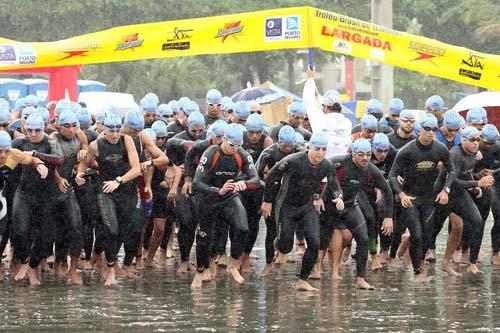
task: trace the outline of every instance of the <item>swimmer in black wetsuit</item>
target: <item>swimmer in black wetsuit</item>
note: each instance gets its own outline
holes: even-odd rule
[[[357,243],[356,258],[356,288],[363,289],[375,289],[365,281],[365,271],[368,255],[368,231],[365,219],[357,201],[357,197],[359,192],[370,187],[377,188],[381,191],[384,203],[383,218],[380,229],[383,235],[388,236],[392,233],[393,226],[392,217],[393,200],[390,188],[379,169],[374,165],[370,163],[372,152],[372,145],[367,139],[359,139],[353,143],[351,155],[330,158],[336,169],[336,174],[343,191],[344,209],[338,212],[334,211],[331,199],[334,198],[328,185],[323,192],[323,197],[327,204],[327,208],[331,213],[330,218],[321,227],[321,249],[325,250],[332,244],[333,252],[332,279],[340,279],[339,268],[343,241],[342,230],[349,229]],[[333,241],[331,239],[333,233]]]
[[[134,230],[141,218],[140,201],[138,194],[136,179],[141,174],[138,154],[132,138],[119,132],[122,126],[121,120],[117,115],[109,114],[104,121],[105,136],[91,143],[87,157],[79,163],[77,175],[75,179],[78,185],[83,185],[87,181],[84,177],[86,170],[92,161],[97,160],[99,167],[98,205],[103,223],[98,229],[100,234],[95,237],[102,239],[108,268],[105,285],[110,286],[115,284],[115,271],[114,267],[118,252],[118,244],[122,241],[130,242],[123,239],[125,235],[129,235],[130,230]],[[130,266],[134,257],[135,252],[126,251],[124,262],[125,266]],[[132,248],[127,243],[125,248]]]
[[[444,205],[448,203],[448,195],[451,185],[456,177],[454,167],[448,151],[444,145],[434,140],[434,132],[438,130],[438,121],[434,116],[428,115],[420,121],[420,132],[418,138],[405,146],[398,152],[389,176],[392,189],[399,196],[402,206],[402,217],[407,223],[410,233],[410,253],[415,274],[415,282],[423,282],[426,278],[426,274],[423,268],[422,260],[430,241],[433,225],[431,218],[434,202]],[[435,182],[439,174],[438,163],[443,162],[446,172],[446,182],[444,188],[438,190],[437,197],[433,190]],[[401,176],[404,180],[401,185],[397,176]]]
[[[244,240],[248,229],[248,225],[245,210],[237,193],[246,190],[248,184],[259,184],[259,179],[250,155],[241,148],[243,141],[243,131],[239,125],[231,124],[226,129],[224,142],[219,146],[213,146],[206,150],[201,159],[196,171],[192,186],[193,192],[203,196],[203,200],[199,200],[198,212],[203,218],[199,220],[199,228],[197,232],[197,272],[192,283],[192,288],[200,288],[203,280],[207,277],[204,271],[209,265],[210,254],[214,227],[218,219],[222,219],[231,226],[231,257],[228,262],[227,270],[238,284],[245,281],[238,271],[240,264],[240,258],[244,250]]]
[[[302,260],[302,266],[297,285],[298,290],[318,291],[310,285],[307,280],[317,259],[320,246],[320,229],[318,215],[325,206],[320,196],[320,184],[326,176],[332,193],[332,199],[336,201],[338,210],[343,210],[341,190],[338,184],[333,164],[325,158],[328,141],[326,135],[321,132],[312,134],[309,150],[289,155],[274,166],[266,176],[264,200],[261,210],[265,218],[269,217],[275,202],[275,214],[278,227],[277,248],[279,252],[278,256],[286,255],[292,250],[294,242],[294,235],[296,224],[299,223],[303,225],[307,247]],[[280,258],[280,262],[284,261]]]

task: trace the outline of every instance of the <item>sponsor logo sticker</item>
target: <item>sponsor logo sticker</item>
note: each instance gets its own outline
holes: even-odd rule
[[[267,42],[281,41],[292,40],[300,40],[301,38],[300,16],[296,15],[291,16],[273,17],[265,18],[264,25],[265,23],[264,32],[264,40]]]
[[[180,29],[176,26],[172,32],[171,32],[170,36],[162,46],[162,51],[175,50],[185,50],[190,49],[190,43],[191,33],[194,29]]]
[[[230,35],[233,38],[238,42],[237,34],[242,32],[244,25],[241,24],[241,21],[235,21],[237,22],[226,23],[223,28],[219,29],[216,35],[215,34],[215,38],[221,38],[221,41],[223,44]]]
[[[143,44],[144,39],[139,37],[139,33],[133,33],[135,34],[125,35],[127,36],[122,36],[122,40],[118,43],[117,44],[115,51],[121,50],[132,49],[139,47]]]
[[[352,44],[349,42],[348,42],[341,40],[334,40],[333,43],[333,50],[341,53],[352,54]]]

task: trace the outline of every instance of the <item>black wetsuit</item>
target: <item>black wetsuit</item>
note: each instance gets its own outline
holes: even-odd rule
[[[278,142],[278,138],[279,132],[282,127],[286,125],[287,125],[291,126],[285,122],[280,122],[280,123],[270,128],[269,135],[273,141],[274,142]],[[311,137],[312,133],[305,129],[301,126],[294,127],[292,126],[293,127],[295,131],[299,133],[304,137],[305,141],[309,141]]]
[[[246,238],[244,252],[248,255],[252,250],[257,238],[259,230],[259,224],[261,216],[260,211],[260,207],[262,203],[264,190],[264,186],[260,186],[252,190],[248,190],[240,193],[241,199],[246,211],[248,223],[249,231]],[[244,135],[242,147],[245,151],[251,155],[253,161],[257,161],[259,157],[264,149],[264,142],[267,136],[268,135],[262,134],[258,142],[254,144],[248,139],[248,135]]]
[[[205,140],[206,136],[206,131],[203,131],[198,139],[194,138],[189,132],[188,130],[185,130],[175,135],[173,138],[180,139],[188,141],[190,141]]]
[[[137,234],[136,227],[142,216],[141,204],[137,188],[137,183],[136,179],[130,181],[122,184],[112,193],[103,193],[103,183],[106,181],[112,181],[128,172],[131,168],[127,151],[125,144],[125,138],[122,134],[117,144],[112,144],[104,137],[97,140],[98,152],[97,160],[99,167],[99,180],[97,200],[102,220],[102,228],[99,228],[104,240],[103,245],[105,252],[108,266],[112,266],[117,258],[117,254],[119,249],[118,245],[124,242],[125,252],[124,265],[130,266],[137,251],[137,244],[138,238],[140,239],[141,233]]]
[[[59,190],[50,208],[51,216],[54,216],[56,231],[55,258],[58,263],[63,262],[67,255],[66,250],[68,249],[71,257],[79,257],[83,248],[82,219],[80,208],[72,184],[65,194]],[[63,136],[60,132],[56,132],[55,135],[64,157],[64,163],[57,168],[59,175],[71,184],[73,178],[73,169],[77,162],[77,156],[81,146],[80,140],[76,137],[69,139]]]
[[[312,165],[309,160],[307,150],[289,155],[276,164],[269,172],[265,181],[265,187],[264,202],[274,204],[275,215],[278,226],[278,238],[277,247],[281,253],[287,254],[292,250],[294,242],[294,234],[297,222],[304,226],[305,238],[308,245],[303,257],[300,278],[306,281],[318,257],[320,245],[320,230],[318,216],[313,205],[313,195],[321,193],[320,186],[323,179],[327,177],[328,183],[335,198],[339,196],[341,191],[335,173],[334,165],[326,159],[322,160],[318,165]],[[280,187],[278,193],[275,188]]]
[[[383,218],[392,218],[392,212],[393,204],[392,193],[388,184],[379,169],[370,162],[366,168],[361,168],[354,163],[351,155],[332,157],[330,160],[334,165],[339,183],[343,191],[343,197],[345,209],[339,213],[331,200],[335,197],[329,186],[325,187],[322,194],[325,205],[325,213],[328,219],[322,220],[321,231],[321,249],[326,250],[329,246],[334,229],[340,230],[349,229],[353,235],[357,245],[356,256],[356,273],[358,277],[364,278],[368,254],[368,245],[369,241],[368,228],[366,221],[358,202],[358,196],[366,189],[375,187],[381,190],[383,194],[384,208],[382,214]]]
[[[36,151],[35,156],[43,160],[49,169],[47,177],[43,180],[32,165],[21,165],[22,172],[19,184],[14,196],[13,207],[13,231],[14,257],[24,263],[29,262],[31,268],[37,267],[42,259],[52,254],[53,236],[53,224],[49,209],[55,194],[58,190],[53,178],[54,167],[61,166],[64,160],[61,150],[56,141],[48,139],[46,135],[39,143],[31,143],[27,137],[20,138],[13,141],[12,147],[24,151]],[[30,245],[28,238],[31,231],[33,235],[33,244]]]
[[[187,130],[187,126],[185,126],[178,120],[173,121],[175,122],[170,123],[167,127],[167,131],[168,135],[167,136],[167,140],[171,138],[177,134],[186,130]]]
[[[245,209],[242,205],[239,194],[230,192],[219,196],[219,191],[228,180],[238,181],[243,180],[250,184],[259,184],[259,179],[254,165],[250,155],[241,148],[233,155],[225,155],[221,146],[211,146],[205,152],[201,158],[193,180],[193,191],[204,198],[198,201],[198,214],[204,217],[199,220],[199,228],[197,234],[197,262],[198,270],[202,271],[208,267],[214,228],[218,220],[223,220],[230,225],[231,245],[231,258],[238,260],[244,250],[244,240],[248,231],[248,224]]]
[[[279,144],[275,143],[267,148],[262,152],[255,165],[260,179],[265,179],[265,169],[270,170],[277,163],[287,156],[297,152],[296,145],[290,153],[284,154],[279,148]],[[271,215],[265,219],[266,225],[265,252],[266,250],[266,263],[268,264],[272,262],[275,256],[274,241],[277,236],[277,227],[274,212],[274,208]],[[275,197],[279,190],[279,184],[275,188]]]
[[[205,119],[205,122],[206,126],[210,126],[211,125],[215,122],[219,120],[225,120],[225,118],[221,116],[214,118],[211,117],[207,114],[204,115]]]
[[[483,158],[479,161],[477,161],[474,169],[474,173],[477,173],[483,169],[488,169],[493,170],[493,172],[495,183],[491,189],[482,188],[483,198],[479,200],[475,199],[475,201],[479,209],[484,220],[488,217],[490,207],[493,214],[494,222],[491,232],[492,252],[500,252],[500,172],[500,142],[497,141],[493,146],[489,146],[489,149],[484,148],[480,148]]]
[[[434,184],[439,175],[438,163],[442,162],[446,169],[446,178],[445,187],[450,187],[453,183],[456,177],[454,167],[447,149],[442,143],[435,141],[426,146],[422,145],[418,138],[403,147],[397,154],[392,168],[389,175],[389,180],[392,188],[397,196],[402,192],[410,196],[417,197],[413,202],[413,206],[409,208],[402,208],[402,219],[404,219],[410,232],[410,253],[415,273],[421,273],[421,262],[429,246],[433,230],[433,222],[431,219],[434,207],[434,202],[436,195]],[[403,184],[401,187],[396,179],[398,175],[404,178]]]
[[[399,150],[400,149],[409,142],[413,141],[416,137],[413,133],[409,138],[403,138],[399,135],[397,130],[394,131],[394,132],[387,135],[390,143],[397,149]]]

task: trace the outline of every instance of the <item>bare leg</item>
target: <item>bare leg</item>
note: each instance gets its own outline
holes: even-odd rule
[[[163,236],[165,227],[166,219],[155,218],[153,221],[154,226],[153,229],[153,234],[151,237],[149,244],[149,249],[147,257],[145,262],[145,266],[150,268],[155,267],[154,262],[154,258]]]
[[[499,252],[493,252],[491,258],[491,263],[494,265],[500,265],[500,257]]]
[[[29,278],[30,286],[36,286],[41,285],[41,283],[37,276],[36,271],[36,269],[29,268],[27,272],[28,278]]]
[[[245,273],[249,273],[253,271],[253,270],[250,264],[250,255],[244,252],[241,258],[241,262],[242,272]]]
[[[338,280],[342,279],[339,273],[341,256],[342,256],[342,234],[340,230],[334,230],[334,232],[330,246],[331,246],[332,256],[333,260],[332,267],[331,279],[334,280]]]
[[[452,227],[448,237],[447,244],[442,264],[441,269],[446,272],[451,276],[462,276],[452,268],[450,264],[454,252],[461,240],[463,228],[463,219],[456,215],[452,213],[449,217],[449,221]]]
[[[245,280],[244,279],[240,274],[238,269],[240,265],[240,260],[233,259],[232,257],[229,257],[229,260],[227,268],[227,273],[229,273],[238,284],[242,284]]]
[[[106,278],[105,282],[105,286],[114,286],[116,283],[115,275],[116,265],[115,267],[111,266],[110,268],[108,265],[107,270]]]
[[[83,284],[81,276],[77,272],[77,267],[79,259],[79,257],[71,257],[71,261],[70,266],[68,273],[68,283],[74,285],[81,285]]]
[[[311,273],[309,277],[311,279],[317,280],[321,279],[322,271],[323,273],[322,264],[323,260],[327,251],[328,250],[320,250],[319,254],[318,259],[313,269],[312,275]]]

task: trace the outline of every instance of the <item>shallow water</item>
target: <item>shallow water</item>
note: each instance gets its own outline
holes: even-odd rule
[[[173,259],[166,268],[144,271],[138,280],[120,280],[115,288],[106,288],[95,274],[84,274],[84,287],[67,287],[52,276],[44,276],[42,287],[29,288],[26,283],[19,285],[12,284],[7,273],[0,284],[0,331],[118,331],[215,331],[232,332],[255,331],[283,331],[374,332],[429,332],[500,331],[500,297],[497,291],[500,281],[500,268],[492,268],[489,262],[491,221],[486,226],[483,248],[485,255],[479,258],[484,275],[476,277],[465,274],[460,278],[451,278],[432,265],[429,272],[432,276],[427,283],[415,287],[411,282],[412,272],[400,270],[390,272],[385,269],[375,273],[369,272],[367,280],[376,287],[377,291],[360,291],[353,288],[354,264],[342,269],[344,279],[339,283],[332,283],[325,278],[312,284],[321,288],[319,293],[296,292],[294,285],[299,267],[291,262],[284,271],[259,280],[256,274],[246,275],[247,283],[239,287],[220,271],[217,282],[204,285],[204,289],[193,291],[189,288],[192,276],[182,278],[174,274],[177,264]],[[265,227],[262,227],[254,252],[262,257],[253,263],[259,273],[264,265],[264,249],[263,244]],[[438,259],[442,256],[446,236],[445,227],[438,244]]]

